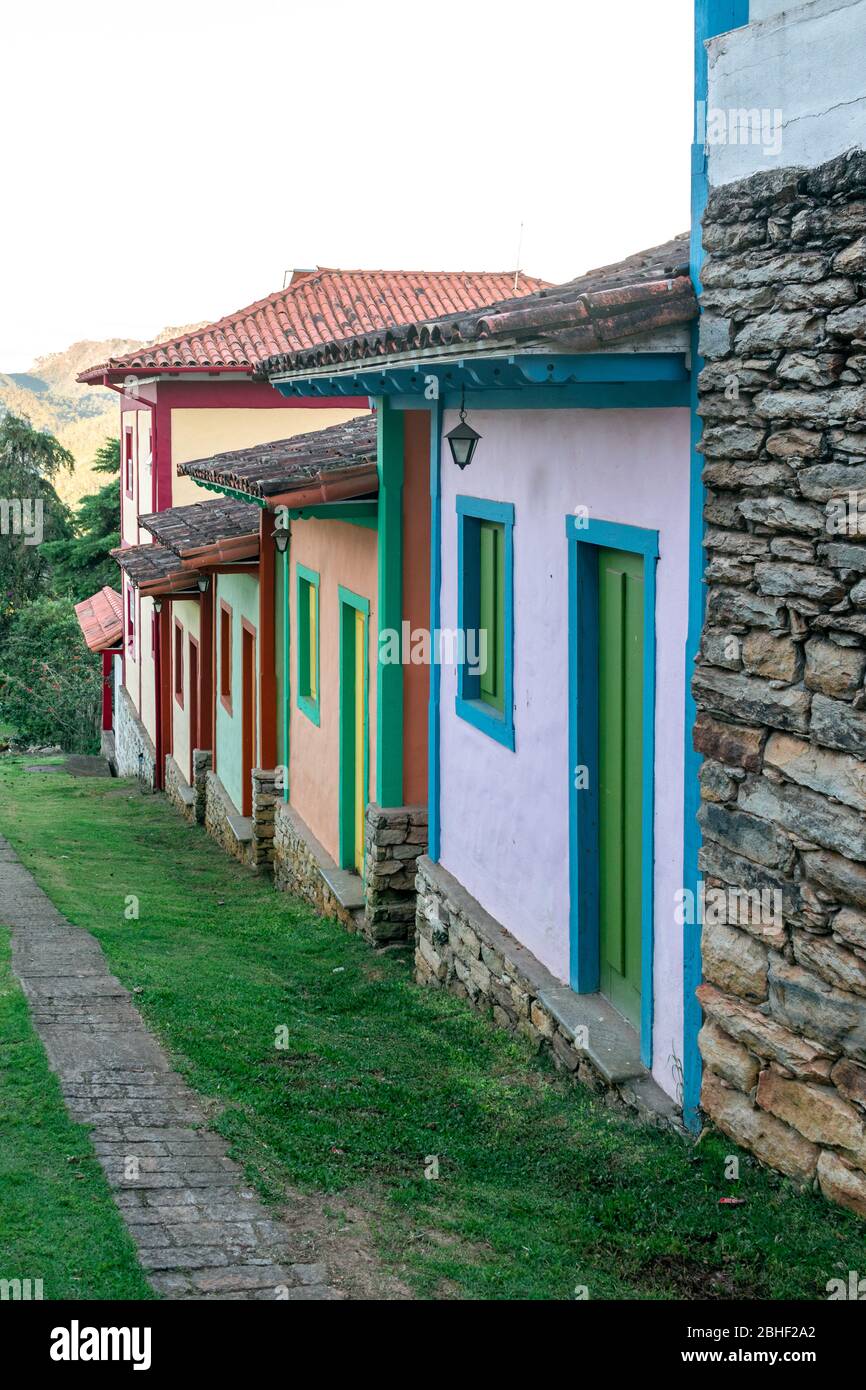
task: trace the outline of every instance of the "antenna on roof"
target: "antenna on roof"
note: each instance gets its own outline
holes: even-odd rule
[[[513,290],[516,296],[519,284],[520,266],[521,261],[523,233],[524,224],[522,220],[519,225],[519,234]]]

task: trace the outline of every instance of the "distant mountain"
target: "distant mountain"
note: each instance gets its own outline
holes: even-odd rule
[[[58,492],[66,502],[73,503],[83,496],[98,489],[106,479],[92,471],[91,464],[96,452],[105,439],[119,433],[119,406],[117,393],[104,388],[81,385],[75,380],[78,373],[87,368],[155,342],[165,341],[204,325],[197,324],[184,327],[168,327],[146,340],[119,339],[78,341],[65,350],[38,357],[26,372],[0,374],[0,415],[8,411],[27,416],[35,427],[49,430],[71,451],[77,463],[73,474],[62,473],[56,482]]]

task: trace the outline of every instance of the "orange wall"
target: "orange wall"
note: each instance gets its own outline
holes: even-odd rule
[[[335,861],[339,861],[339,584],[370,601],[368,632],[369,682],[368,686],[369,732],[369,771],[368,800],[374,797],[376,753],[376,661],[378,641],[377,598],[377,532],[348,523],[314,519],[292,522],[289,560],[290,610],[290,803]],[[297,705],[297,562],[319,574],[320,723],[317,727]]]
[[[403,612],[412,629],[429,628],[430,592],[430,471],[429,412],[411,409],[404,414],[403,569]],[[429,665],[404,665],[404,800],[408,805],[427,804]]]

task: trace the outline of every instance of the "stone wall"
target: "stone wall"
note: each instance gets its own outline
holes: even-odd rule
[[[707,614],[693,688],[699,712],[694,743],[702,753],[701,864],[707,893],[717,898],[703,925],[703,1108],[717,1126],[772,1166],[866,1216],[866,499],[866,153],[854,152],[810,171],[779,169],[712,191],[705,216],[700,386],[706,502]]]
[[[153,791],[155,783],[156,751],[151,740],[139,718],[126,689],[118,684],[116,695],[114,715],[115,725],[115,760],[118,777],[137,777],[145,788]]]
[[[410,939],[414,933],[416,909],[416,861],[426,852],[428,836],[428,815],[426,807],[410,806],[384,809],[371,802],[367,807],[365,833],[366,876],[365,891],[365,933],[373,942],[395,942]]]
[[[174,758],[170,754],[166,756],[165,777],[165,793],[168,799],[189,824],[195,823],[196,813],[194,792]]]
[[[284,801],[278,801],[275,808],[273,869],[275,887],[300,897],[311,903],[322,915],[337,918],[349,931],[356,932],[363,915],[359,910],[344,906],[323,872],[323,860],[327,857],[323,848],[314,838],[293,809]]]
[[[212,750],[198,749],[193,749],[193,770],[195,797],[195,820],[201,824],[205,824],[206,806],[207,775],[212,765]]]
[[[242,819],[227,794],[217,774],[209,768],[205,775],[205,829],[227,853],[249,867],[253,866],[253,844],[251,831],[247,839],[239,839],[234,828]]]
[[[276,770],[253,769],[252,776],[253,863],[260,871],[272,873],[274,862],[275,813],[276,796],[275,787]]]
[[[606,1098],[608,1103],[624,1106],[644,1119],[661,1127],[681,1128],[679,1111],[640,1063],[636,1038],[607,1002],[597,995],[579,995],[561,982],[476,901],[450,873],[424,855],[417,861],[416,976],[418,984],[447,989],[490,1017],[496,1025],[528,1040],[539,1051],[548,1051],[557,1068]]]

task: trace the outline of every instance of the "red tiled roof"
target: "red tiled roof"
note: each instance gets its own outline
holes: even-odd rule
[[[266,358],[307,350],[334,340],[457,313],[465,313],[504,300],[519,298],[543,288],[547,282],[519,273],[515,290],[515,273],[373,271],[322,268],[297,274],[286,288],[183,337],[117,357],[80,373],[78,382],[93,382],[112,373],[171,370],[251,370]]]
[[[688,237],[682,236],[557,286],[546,286],[528,296],[519,296],[431,319],[360,332],[268,358],[259,369],[259,376],[274,378],[400,354],[476,350],[506,351],[511,344],[539,346],[549,351],[552,343],[565,343],[569,352],[589,351],[651,329],[688,322],[697,316],[697,303],[688,272]]]
[[[377,430],[375,414],[369,413],[320,430],[188,462],[178,467],[178,473],[218,487],[227,487],[254,497],[269,499],[342,477],[356,480],[364,491],[377,491],[376,468]],[[143,524],[157,534],[149,518],[142,518]]]
[[[75,605],[75,613],[88,647],[93,651],[102,651],[121,641],[123,629],[121,595],[109,586],[105,586],[98,592]]]

